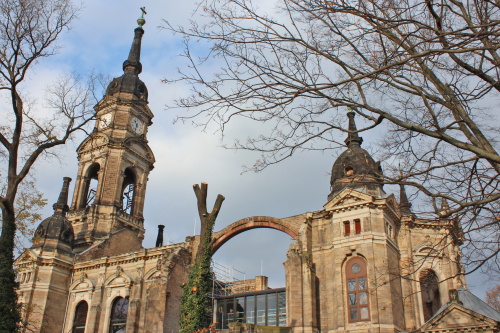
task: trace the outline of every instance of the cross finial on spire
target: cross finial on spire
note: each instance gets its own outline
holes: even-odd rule
[[[145,18],[144,20],[144,15],[148,13],[145,11],[145,7],[140,7],[141,12],[142,12],[141,16],[137,21],[138,24],[141,29],[142,27],[146,22]]]

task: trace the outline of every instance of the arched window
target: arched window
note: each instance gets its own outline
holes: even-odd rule
[[[135,187],[136,180],[133,172],[131,169],[127,168],[124,173],[125,175],[122,187],[122,210],[127,213],[133,215],[134,205],[133,206],[134,201]]]
[[[370,321],[369,298],[366,263],[364,259],[360,257],[354,257],[347,262],[346,268],[348,312],[349,322]]]
[[[87,318],[88,310],[88,305],[86,301],[82,301],[77,305],[75,313],[75,317],[73,327],[72,333],[84,333],[85,331],[85,327]]]
[[[423,309],[424,317],[424,321],[427,322],[437,311],[441,307],[440,301],[439,284],[438,279],[434,271],[429,269],[421,270],[420,277],[420,281],[421,293]]]
[[[109,333],[126,333],[126,325],[128,310],[129,299],[127,298],[118,297],[114,300],[111,313]]]
[[[83,196],[80,209],[81,208],[92,205],[94,202],[97,189],[98,181],[98,173],[100,169],[100,165],[98,163],[94,163],[88,168],[84,182],[83,191]]]

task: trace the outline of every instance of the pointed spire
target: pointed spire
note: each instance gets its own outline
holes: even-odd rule
[[[57,203],[53,205],[53,208],[55,212],[63,215],[69,210],[69,208],[67,204],[69,189],[69,185],[72,179],[69,177],[64,177],[63,180],[63,184]]]
[[[442,198],[441,205],[440,213],[441,212],[442,212],[446,213],[450,208],[448,203],[446,199],[447,198]]]
[[[413,215],[413,214],[410,208],[411,208],[412,204],[409,201],[406,193],[405,188],[403,184],[400,184],[400,205],[399,203],[401,215]]]
[[[142,70],[142,65],[140,62],[141,44],[142,38],[144,31],[142,27],[146,22],[144,18],[145,11],[145,7],[141,7],[142,15],[136,22],[140,25],[134,30],[135,34],[134,39],[131,48],[128,59],[123,63],[123,68],[124,72],[131,72],[135,75],[141,74]]]
[[[348,147],[356,146],[359,147],[363,141],[362,137],[359,137],[357,132],[353,133],[349,132],[345,142]],[[347,116],[349,119],[348,130],[351,131],[355,131],[357,130],[356,125],[354,120],[355,114],[355,112],[351,111],[347,112]]]

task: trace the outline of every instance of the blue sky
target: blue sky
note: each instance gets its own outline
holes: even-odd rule
[[[161,83],[161,79],[175,77],[177,69],[186,65],[184,58],[177,56],[183,52],[182,37],[158,28],[164,19],[180,25],[188,25],[194,6],[194,0],[173,2],[146,0],[140,3],[136,1],[98,1],[92,0],[86,2],[80,16],[70,31],[63,34],[59,41],[61,48],[58,54],[37,64],[24,88],[42,101],[44,87],[62,74],[75,71],[83,74],[94,69],[107,73],[114,77],[122,75],[122,63],[127,58],[141,6],[145,6],[147,11],[141,58],[143,72],[140,77],[148,85],[150,105],[155,117],[147,135],[157,160],[149,179],[145,208],[146,233],[144,247],[154,247],[158,223],[166,225],[165,240],[181,242],[192,233],[197,211],[192,185],[204,181],[209,184],[209,205],[212,205],[218,192],[226,197],[215,227],[216,231],[242,218],[258,215],[265,215],[279,218],[321,209],[329,192],[329,172],[335,159],[335,153],[304,152],[258,174],[250,173],[241,174],[243,165],[251,165],[259,158],[258,154],[240,151],[236,152],[221,148],[221,137],[210,127],[205,133],[188,124],[173,124],[174,117],[182,110],[166,110],[165,105],[189,93],[189,87],[181,84],[167,85]],[[242,233],[224,245],[215,255],[216,262],[245,271],[247,279],[260,274],[262,262],[264,276],[268,274],[270,287],[282,287],[285,283],[283,263],[291,240],[289,236],[276,230],[260,229]],[[85,137],[81,136],[61,150],[62,160],[38,161],[35,172],[39,189],[44,192],[50,204],[44,212],[45,216],[51,215],[51,204],[56,200],[64,175],[76,179],[77,165],[75,149]],[[236,122],[226,132],[225,142],[230,143],[232,138],[258,133],[259,128]],[[486,287],[485,280],[479,273],[467,278],[470,289],[483,299]],[[376,129],[363,134],[365,147],[376,140],[380,133]],[[198,50],[203,50],[206,45],[197,45]],[[212,63],[213,69],[217,70],[217,63]],[[266,7],[270,2],[261,1]]]

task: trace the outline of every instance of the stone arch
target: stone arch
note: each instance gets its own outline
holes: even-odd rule
[[[92,201],[96,198],[97,192],[99,185],[99,172],[101,172],[101,165],[98,161],[94,161],[86,165],[84,172],[83,170],[82,184],[80,190],[80,202],[77,209],[84,208]],[[92,186],[91,184],[94,179],[96,181],[95,188],[91,188]],[[95,191],[92,194],[91,191]]]
[[[261,228],[269,228],[278,230],[286,233],[296,240],[298,239],[299,233],[299,226],[284,220],[266,216],[255,216],[242,219],[213,234],[212,243],[212,251],[214,253],[225,243],[235,236],[247,230]]]
[[[131,276],[124,272],[122,268],[119,266],[116,267],[116,272],[112,274],[105,280],[104,285],[106,287],[118,287],[127,286],[127,287],[131,286],[133,280]]]

